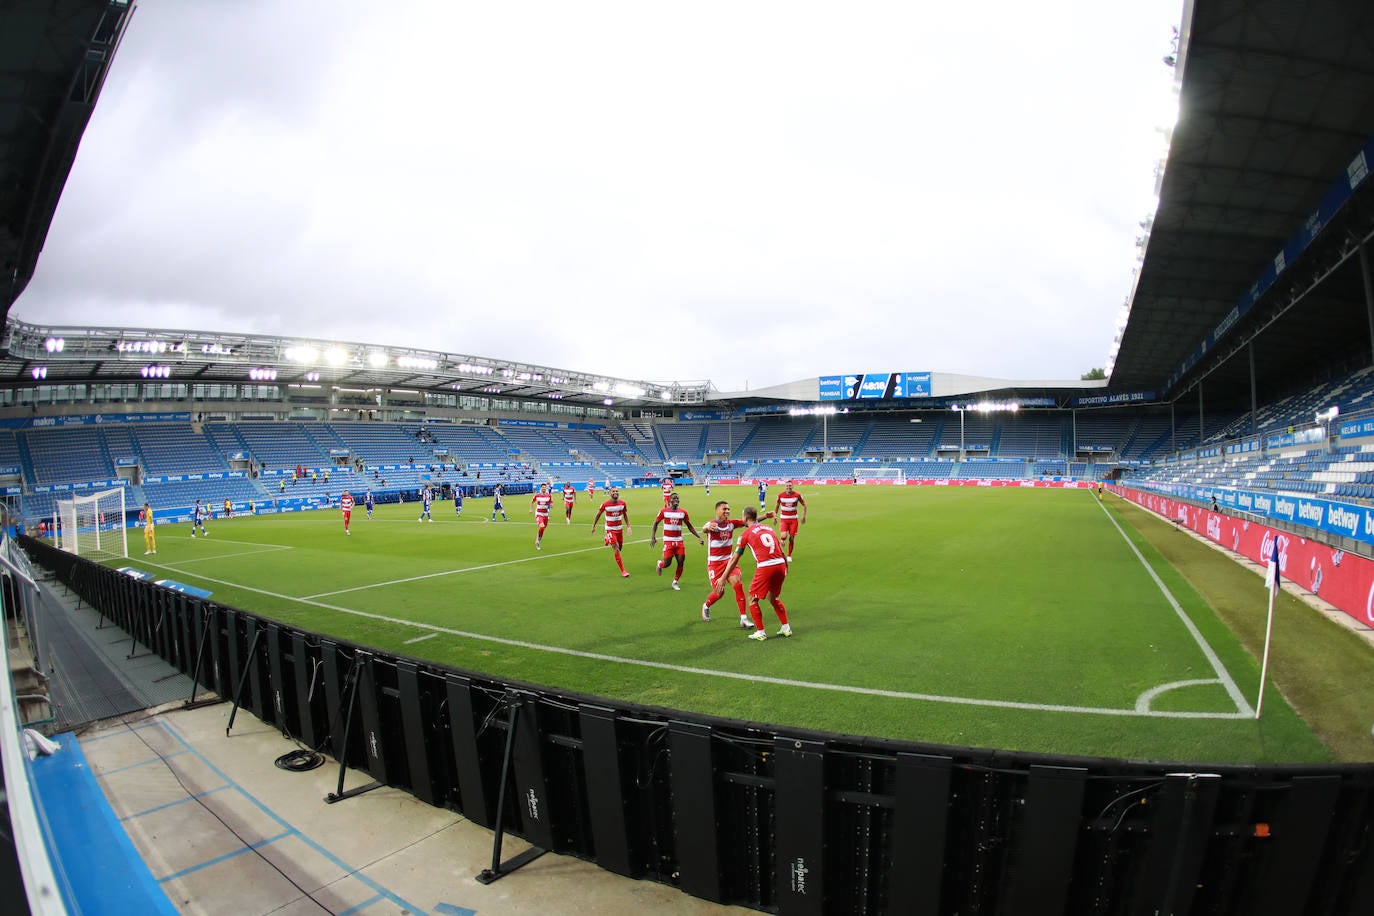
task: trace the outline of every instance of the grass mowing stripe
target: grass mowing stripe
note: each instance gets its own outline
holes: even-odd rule
[[[336,512],[289,514],[230,521],[213,535],[241,547],[173,537],[155,560],[218,592],[213,600],[351,643],[473,671],[654,706],[850,734],[1022,750],[1198,762],[1318,761],[1331,759],[1285,701],[1258,720],[1236,717],[1236,705],[1148,571],[1088,494],[1037,489],[821,487],[806,489],[810,513],[784,599],[798,637],[752,644],[733,627],[701,621],[705,554],[690,543],[681,594],[653,574],[660,552],[639,541],[626,547],[624,580],[581,502],[578,525],[551,525],[537,554],[531,524],[490,524],[480,517],[416,524],[412,505],[378,507],[379,526],[358,522],[346,538]],[[1172,529],[1154,539],[1109,503],[1109,510],[1243,691],[1250,694],[1258,673],[1254,660],[1213,615],[1220,591],[1260,589],[1253,574],[1232,586],[1234,563],[1208,554],[1206,570],[1179,574]],[[651,521],[662,505],[656,490],[626,495],[637,529]],[[714,512],[712,495],[688,489],[683,502],[698,526]],[[205,563],[192,561],[246,547],[249,541],[296,548]],[[756,501],[753,488],[722,488],[719,496],[744,506]]]
[[[152,564],[210,582],[253,592],[277,599],[297,602],[328,610],[395,625],[430,631],[428,635],[403,642],[410,644],[441,634],[577,658],[701,676],[724,678],[754,683],[889,698],[981,707],[1049,712],[1060,712],[1110,716],[1188,719],[1225,719],[1244,718],[1245,712],[1162,711],[1116,708],[1112,708],[961,697],[801,680],[629,658],[477,633],[329,604],[306,597],[299,598],[181,570],[161,564]],[[1155,690],[1181,686],[1176,683]],[[1210,679],[1198,683],[1216,683]]]
[[[1254,716],[1254,710],[1248,703],[1212,648],[1160,578],[1106,507],[1099,502],[1099,507],[1146,570],[1201,649],[1234,702],[1241,715]],[[1159,688],[1142,696],[1152,698]]]

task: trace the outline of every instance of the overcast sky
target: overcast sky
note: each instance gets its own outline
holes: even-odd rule
[[[13,313],[27,322],[261,333],[413,346],[652,381],[710,380],[725,392],[826,374],[928,370],[1018,379],[1067,379],[1104,364],[1135,264],[1134,240],[1148,214],[1173,74],[1163,63],[1183,0],[985,0],[979,3],[867,2],[455,2],[451,0],[141,0],[81,146],[34,277]]]

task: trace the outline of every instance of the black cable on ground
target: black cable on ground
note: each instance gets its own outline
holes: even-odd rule
[[[304,772],[315,769],[323,764],[325,758],[317,752],[305,749],[300,749],[286,753],[275,759],[274,764],[278,768],[292,772]]]

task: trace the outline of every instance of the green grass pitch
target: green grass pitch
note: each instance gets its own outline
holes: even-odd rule
[[[432,522],[417,522],[418,504],[381,506],[370,521],[359,505],[347,537],[337,509],[214,521],[208,538],[191,539],[189,524],[160,526],[157,556],[143,556],[140,531],[130,530],[130,566],[213,591],[213,600],[392,652],[564,689],[754,721],[918,741],[1059,753],[1181,761],[1326,762],[1334,756],[1275,689],[1266,692],[1263,719],[1252,718],[1260,668],[1254,655],[1127,517],[1123,503],[1084,492],[1020,488],[800,487],[810,507],[782,593],[796,636],[779,639],[773,611],[765,605],[766,643],[747,641],[729,589],[704,623],[705,549],[689,536],[681,592],[670,589],[671,573],[658,577],[647,536],[662,501],[658,490],[624,490],[633,529],[624,551],[630,578],[622,579],[592,520],[595,506],[581,493],[570,526],[564,523],[560,498],[540,552],[527,496],[506,499],[510,521],[490,521],[491,500],[468,500],[460,520],[449,502],[435,502]],[[681,499],[699,530],[717,499],[729,499],[734,513],[757,499],[754,488],[688,488]],[[1252,604],[1262,614],[1266,594],[1255,576]]]

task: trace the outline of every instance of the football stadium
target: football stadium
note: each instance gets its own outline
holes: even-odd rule
[[[724,391],[714,380],[625,378],[577,368],[526,362],[514,336],[506,353],[471,353],[343,339],[172,327],[56,324],[15,316],[134,8],[128,0],[0,3],[0,219],[6,287],[0,357],[1,573],[5,611],[2,869],[18,912],[356,913],[604,912],[1353,914],[1374,912],[1374,119],[1374,12],[1364,4],[1189,0],[1170,54],[1181,114],[1157,173],[1157,200],[1107,372],[1057,381],[957,374],[925,365],[815,365],[814,374],[766,387]]]

